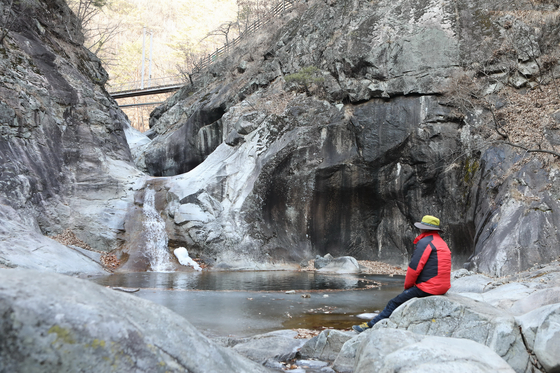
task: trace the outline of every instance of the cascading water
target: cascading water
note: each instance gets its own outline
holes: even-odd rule
[[[165,223],[159,214],[155,207],[155,191],[152,189],[146,189],[145,193],[143,210],[144,214],[144,230],[146,241],[146,249],[145,253],[150,262],[152,272],[168,272],[173,270],[168,249],[168,236],[165,229]]]

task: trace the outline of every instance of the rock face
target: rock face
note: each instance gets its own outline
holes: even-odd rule
[[[461,266],[490,275],[508,275],[560,256],[558,164],[499,142],[488,107],[500,107],[509,104],[495,94],[506,85],[531,87],[545,80],[538,66],[547,56],[527,56],[520,45],[508,46],[512,33],[542,32],[530,36],[555,53],[557,17],[542,17],[544,27],[533,28],[522,18],[512,18],[509,6],[483,0],[445,3],[433,0],[364,2],[319,0],[299,3],[277,27],[266,31],[214,65],[152,113],[150,137],[136,133],[103,87],[107,77],[98,60],[82,46],[76,20],[62,0],[1,6],[10,26],[0,49],[0,212],[11,229],[1,230],[0,266],[43,268],[69,273],[100,271],[94,263],[76,267],[44,265],[38,255],[72,257],[77,253],[39,236],[51,236],[69,229],[94,250],[117,252],[125,270],[148,270],[143,235],[143,198],[147,187],[156,189],[156,206],[167,232],[170,251],[181,246],[210,264],[228,268],[294,268],[303,260],[328,254],[407,265],[416,231],[411,225],[425,214],[440,216],[456,267]],[[477,92],[491,103],[485,106],[463,99],[459,76],[475,77],[481,72],[488,77]],[[516,0],[516,9],[542,15],[558,10],[554,4]],[[493,60],[514,48],[516,57],[503,66]],[[546,141],[557,144],[557,131],[551,126],[543,136]],[[560,72],[557,64],[545,64],[556,77]],[[558,111],[547,116],[558,121]]]
[[[451,92],[459,74],[475,74],[470,66],[491,65],[492,84],[480,88],[489,93],[513,82],[514,76],[505,76],[492,60],[509,32],[529,29],[522,19],[511,19],[498,3],[481,0],[470,2],[405,1],[351,2],[307,1],[285,17],[284,26],[259,36],[258,47],[248,42],[197,79],[200,84],[183,89],[151,115],[151,128],[158,135],[143,149],[144,169],[153,175],[179,175],[168,179],[164,197],[171,241],[214,262],[243,263],[240,267],[258,267],[260,263],[296,262],[328,253],[389,262],[399,265],[407,264],[415,232],[411,225],[425,214],[440,216],[445,228],[445,238],[453,251],[454,264],[493,275],[504,275],[528,268],[535,262],[548,262],[559,256],[557,165],[533,156],[518,163],[525,156],[513,147],[488,142],[490,113],[479,107],[464,111]],[[527,60],[512,61],[527,85],[537,75]],[[534,9],[530,2],[516,1],[517,10]],[[550,11],[555,7],[544,4],[538,11]],[[556,20],[546,26],[554,29]]]
[[[124,218],[132,201],[131,189],[142,174],[133,165],[124,130],[129,127],[128,120],[103,88],[108,77],[97,58],[82,46],[83,37],[78,29],[78,21],[63,0],[42,2],[4,2],[0,4],[5,24],[9,28],[0,48],[0,217],[0,262],[3,266],[44,269],[67,273],[100,273],[103,269],[92,262],[86,263],[82,255],[46,237],[62,233],[66,229],[71,229],[77,237],[96,250],[109,251],[119,247],[118,236],[124,228]]]
[[[61,275],[25,270],[0,269],[0,371],[33,372],[87,371],[114,372],[264,372],[268,370],[228,349],[216,345],[201,334],[186,320],[164,307],[128,294],[111,290],[89,282]]]

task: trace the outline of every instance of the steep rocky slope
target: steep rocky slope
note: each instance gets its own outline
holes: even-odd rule
[[[238,52],[213,65],[194,87],[186,87],[152,114],[152,131],[157,135],[136,161],[154,176],[169,176],[163,182],[172,244],[187,246],[207,259],[227,263],[236,259],[260,262],[296,261],[328,253],[406,264],[414,235],[412,223],[428,213],[441,217],[456,264],[498,275],[519,271],[537,262],[547,262],[559,256],[557,157],[537,156],[506,144],[494,128],[493,115],[501,108],[514,106],[504,93],[508,86],[542,88],[559,72],[553,56],[557,53],[558,5],[552,2],[445,2],[425,1],[304,1],[286,17],[283,24],[241,46]],[[557,100],[539,112],[551,121],[547,134],[555,134],[554,112],[560,108]],[[555,142],[547,140],[538,145],[554,150]],[[519,128],[537,132],[526,122],[520,121]],[[552,69],[545,73],[545,60]]]
[[[328,253],[406,265],[415,233],[412,223],[428,213],[441,217],[457,265],[495,275],[512,273],[559,257],[558,157],[542,153],[531,153],[510,144],[553,151],[558,142],[559,98],[555,90],[558,71],[558,5],[552,1],[501,3],[479,0],[466,4],[456,1],[298,1],[295,8],[211,67],[152,113],[150,136],[133,135],[126,118],[103,88],[106,76],[97,59],[81,46],[82,39],[72,15],[62,1],[2,4],[3,20],[8,32],[0,48],[0,211],[2,215],[0,257],[2,266],[42,268],[71,273],[102,271],[76,251],[47,238],[69,229],[93,250],[116,253],[125,270],[147,270],[144,208],[146,187],[156,190],[155,206],[169,235],[170,250],[182,245],[209,264],[235,268],[296,267],[300,261]]]
[[[116,249],[117,234],[123,227],[123,217],[127,210],[127,185],[142,174],[133,166],[124,131],[128,124],[126,118],[103,88],[107,76],[98,59],[82,46],[83,37],[77,28],[77,21],[63,0],[43,2],[1,2],[2,17],[8,33],[0,46],[0,217],[0,264],[10,267],[46,268],[67,273],[100,272],[102,267],[75,251],[47,237],[69,229],[96,250]]]

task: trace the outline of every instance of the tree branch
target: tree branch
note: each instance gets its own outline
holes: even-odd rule
[[[560,158],[560,153],[553,151],[541,149],[529,149],[521,145],[505,141],[504,144],[514,147],[519,148],[524,150],[528,153],[543,153],[550,154],[556,157]]]

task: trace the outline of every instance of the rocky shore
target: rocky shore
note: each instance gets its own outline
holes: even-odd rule
[[[412,300],[399,307],[389,319],[383,321],[361,334],[350,331],[329,329],[320,332],[303,330],[275,332],[240,340],[230,338],[216,341],[243,353],[245,346],[284,346],[291,340],[290,348],[285,348],[280,352],[272,348],[268,354],[259,354],[259,361],[266,366],[296,372],[335,372],[339,373],[412,371],[417,372],[431,372],[445,369],[451,372],[554,372],[560,368],[560,266],[558,260],[546,265],[540,265],[516,275],[499,278],[492,278],[465,270],[454,271],[452,281],[452,287],[446,295]],[[306,338],[303,344],[296,338]]]
[[[99,372],[124,371],[153,372],[262,372],[285,371],[314,373],[389,372],[400,371],[431,372],[443,369],[454,372],[554,372],[560,368],[560,262],[554,261],[513,276],[493,278],[465,270],[453,271],[452,287],[446,295],[411,300],[397,309],[390,318],[382,321],[373,328],[360,334],[350,331],[327,329],[320,331],[282,330],[246,338],[232,336],[209,339],[196,330],[188,321],[164,307],[123,292],[112,290],[87,281],[58,274],[16,269],[0,269],[0,336],[0,371],[52,372],[80,370],[95,366]],[[381,264],[369,263],[370,267],[384,268]]]
[[[402,276],[406,275],[406,269],[401,268],[401,267],[378,261],[364,260],[356,260],[355,258],[347,256],[335,258],[331,254],[327,254],[323,257],[318,256],[314,259],[301,263],[301,271],[313,271],[318,270],[326,272],[333,272],[340,273],[344,272],[351,273],[357,273],[377,275],[402,275]]]

